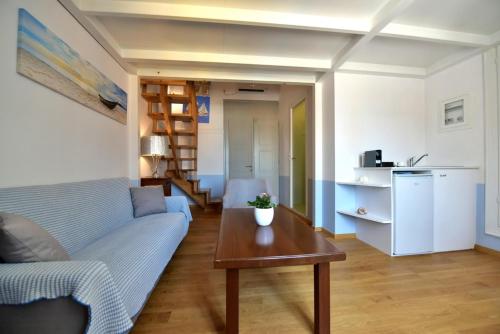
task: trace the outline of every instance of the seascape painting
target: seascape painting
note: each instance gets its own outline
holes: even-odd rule
[[[70,98],[125,125],[127,121],[127,93],[108,78],[87,61],[81,58],[79,54],[59,38],[44,25],[24,9],[19,9],[17,56],[17,72]]]

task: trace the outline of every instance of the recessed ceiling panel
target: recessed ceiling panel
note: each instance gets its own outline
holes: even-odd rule
[[[286,12],[298,14],[317,15],[339,17],[347,17],[353,19],[370,19],[388,0],[311,0],[307,1],[303,0],[208,0],[128,0],[139,2],[159,2],[175,4],[180,4],[237,8],[270,11]]]
[[[404,66],[421,67],[426,68],[440,60],[456,53],[472,49],[467,47],[448,45],[440,43],[436,43],[402,39],[381,37],[376,37],[367,45],[363,48],[357,51],[348,61]]]
[[[433,28],[480,34],[491,34],[500,30],[500,0],[416,0],[408,9],[393,21],[395,23],[421,26]]]
[[[352,35],[327,32],[261,27],[255,27],[206,23],[163,20],[107,17],[100,17],[99,19],[123,49],[139,49],[219,53],[254,55],[319,59],[330,59],[349,42]]]

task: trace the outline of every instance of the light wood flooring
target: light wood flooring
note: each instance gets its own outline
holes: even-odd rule
[[[466,251],[419,256],[392,258],[355,239],[330,240],[347,253],[347,261],[332,263],[331,268],[331,333],[452,333],[495,334],[500,333],[500,258],[474,251]],[[220,215],[195,212],[195,219],[187,236],[173,258],[139,318],[132,333],[136,334],[155,333],[223,333],[225,320],[225,271],[212,269]],[[240,271],[240,333],[311,333],[313,328],[313,267],[309,266],[291,267]]]

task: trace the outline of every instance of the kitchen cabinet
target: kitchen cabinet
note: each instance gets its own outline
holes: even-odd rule
[[[474,248],[476,236],[476,219],[475,215],[476,195],[476,171],[468,169],[441,169],[432,171],[434,178],[434,251],[437,252],[461,250]]]
[[[341,207],[336,207],[336,212],[348,219],[354,219],[356,226],[356,238],[391,256],[473,249],[476,238],[476,196],[477,168],[456,166],[419,167],[398,167],[354,168],[354,180],[337,180],[338,186],[351,188],[354,195],[352,201],[344,201]],[[428,176],[427,193],[419,194],[413,187],[400,188],[396,181],[398,176],[413,177]],[[359,207],[366,209],[367,213],[363,215],[356,212]]]

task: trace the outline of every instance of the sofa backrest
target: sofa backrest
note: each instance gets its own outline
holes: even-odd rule
[[[133,217],[133,210],[130,197],[129,182],[128,178],[115,178],[80,182],[10,188],[0,188],[0,211],[19,214],[31,219],[45,229],[60,242],[70,255],[111,231],[130,221]]]

